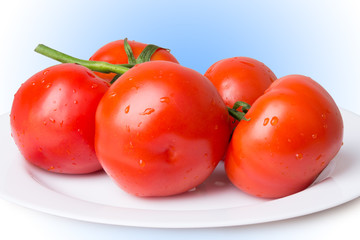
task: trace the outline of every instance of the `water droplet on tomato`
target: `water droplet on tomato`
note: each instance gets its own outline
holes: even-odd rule
[[[73,89],[73,93],[76,93],[78,91],[75,89]]]
[[[322,157],[322,154],[321,154],[315,159],[318,160]]]
[[[48,169],[48,171],[50,171],[54,169],[55,167],[54,166],[50,166]]]
[[[73,101],[74,104],[78,104],[78,101],[76,100]]]
[[[160,97],[160,102],[163,103],[169,103],[170,102],[170,98],[168,97],[162,97],[161,99]]]
[[[133,79],[133,77],[128,78],[129,81],[132,81]]]
[[[134,148],[133,143],[131,141],[129,142],[130,148]]]
[[[269,120],[269,118],[265,118],[263,124],[265,126],[268,124]]]
[[[292,141],[289,137],[287,140],[290,144]]]
[[[64,120],[60,121],[60,127],[64,126],[63,125],[63,121]]]
[[[271,120],[270,122],[272,126],[274,126],[278,123],[278,119],[275,115]]]
[[[55,119],[54,119],[50,117],[49,120],[50,122],[55,123]]]
[[[46,120],[45,122],[44,120],[43,125],[45,125],[46,127],[47,123]]]
[[[43,75],[45,75],[50,71],[48,70],[44,70],[43,73]]]
[[[112,97],[114,97],[118,94],[116,92],[112,92],[112,94],[111,92],[109,96]]]
[[[142,115],[149,115],[155,111],[155,109],[151,108],[147,108],[148,109],[145,109],[143,113],[140,114]]]
[[[325,113],[321,114],[321,117],[325,120],[327,117]]]
[[[327,123],[326,125],[325,123],[323,126],[324,129],[327,129],[328,127]]]
[[[35,86],[37,84],[34,82],[32,82],[32,85]]]
[[[145,160],[144,162],[141,158],[139,161],[139,165],[142,167],[146,166],[145,165]]]
[[[50,88],[52,84],[50,83],[49,82],[46,86],[46,88]]]
[[[91,85],[91,88],[95,89],[96,87],[97,89],[98,85],[94,83],[94,84]]]
[[[125,109],[124,111],[126,114],[129,113],[130,107],[130,105],[128,105]]]
[[[315,139],[317,139],[318,136],[315,132],[313,135],[312,133],[312,138]]]
[[[299,160],[303,159],[303,154],[301,153],[297,153],[296,156],[297,159]]]

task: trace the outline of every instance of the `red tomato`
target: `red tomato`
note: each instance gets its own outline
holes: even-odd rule
[[[165,61],[152,61],[137,65],[125,73],[113,84],[100,102],[96,115],[95,149],[102,165],[111,178],[124,190],[129,193],[140,196],[167,196],[184,192],[195,187],[204,181],[212,172],[224,155],[228,144],[230,135],[229,120],[227,109],[220,96],[211,82],[198,72],[174,63]]]
[[[97,77],[88,69],[79,65],[73,64],[61,64],[46,69],[34,75],[23,84],[15,95],[10,116],[11,120],[12,135],[20,151],[26,160],[39,167],[54,172],[76,174],[88,173],[102,169],[95,154],[94,146],[95,114],[98,103],[103,95],[109,87],[108,83]]]
[[[236,101],[242,101],[252,105],[254,101],[264,93],[264,92],[276,78],[275,74],[265,65],[261,62],[251,58],[245,57],[234,57],[232,58],[224,59],[217,62],[210,67],[204,75],[213,83],[222,97],[225,103],[231,109]],[[239,122],[231,117],[231,125],[234,129]]]
[[[339,109],[329,94],[317,83],[310,78],[299,75],[291,75],[279,79],[273,83],[263,96],[257,99],[246,115],[251,121],[241,121],[234,132],[225,161],[225,166],[229,179],[240,189],[250,194],[266,198],[280,198],[301,191],[308,187],[335,156],[342,145],[343,133],[343,122]]]
[[[103,61],[108,62],[114,64],[128,64],[128,58],[125,51],[124,46],[124,40],[118,40],[109,43],[97,50],[94,54],[89,60],[94,61]],[[151,61],[161,60],[174,62],[177,63],[179,62],[176,59],[168,50],[164,49],[158,49],[151,57]],[[129,45],[130,45],[133,52],[135,58],[137,58],[143,50],[147,45],[147,44],[142,43],[134,41],[128,41]],[[96,72],[98,76],[106,80],[110,81],[114,78],[116,74],[110,73],[108,74]]]

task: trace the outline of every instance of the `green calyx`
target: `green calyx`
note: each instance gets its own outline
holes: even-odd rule
[[[128,40],[126,37],[124,40],[124,46],[126,54],[128,58],[128,63],[133,65],[142,63],[150,61],[152,55],[159,49],[165,49],[158,46],[152,44],[148,44],[143,50],[140,54],[137,59],[135,58],[132,50],[130,44],[129,46]]]
[[[228,107],[228,111],[231,116],[235,119],[239,121],[243,120],[247,121],[251,120],[245,117],[246,114],[249,110],[251,106],[247,103],[240,101],[236,101],[232,108]],[[241,107],[241,111],[237,110]]]

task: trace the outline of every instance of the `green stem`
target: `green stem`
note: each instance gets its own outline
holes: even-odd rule
[[[122,74],[129,70],[129,69],[135,65],[131,64],[111,64],[106,62],[98,61],[91,61],[79,59],[63,53],[51,48],[46,46],[42,44],[40,44],[35,48],[35,52],[36,52],[53,59],[63,63],[74,63],[79,64],[90,69],[90,70],[105,73],[111,73]]]
[[[229,115],[233,117],[235,119],[239,121],[243,120],[247,121],[251,120],[245,117],[246,112],[247,113],[251,106],[250,105],[246,103],[241,101],[236,101],[233,107],[234,108],[227,107]],[[242,107],[241,111],[236,110],[240,107]]]

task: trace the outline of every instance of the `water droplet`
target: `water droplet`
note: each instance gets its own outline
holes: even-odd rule
[[[116,92],[112,92],[111,94],[110,92],[110,97],[114,97],[118,94]]]
[[[76,100],[73,101],[74,104],[78,104],[78,101]]]
[[[60,121],[60,127],[64,126],[63,125],[63,121],[64,120]]]
[[[45,81],[45,79],[42,79],[41,83],[44,83]]]
[[[50,117],[49,120],[50,122],[55,123],[55,119],[54,119]]]
[[[55,167],[54,166],[50,166],[50,168],[48,168],[48,171],[50,171],[54,169]]]
[[[265,118],[263,124],[265,126],[268,124],[269,120],[269,118]]]
[[[75,89],[73,89],[73,93],[76,93],[78,91]]]
[[[155,111],[155,109],[151,108],[147,108],[148,109],[145,109],[143,113],[140,114],[142,115],[149,115]]]
[[[325,113],[321,114],[321,117],[325,120],[327,117]]]
[[[161,99],[160,97],[160,102],[163,103],[169,103],[170,102],[170,98],[168,97],[162,97]]]
[[[287,141],[290,143],[292,142],[292,141],[289,137]]]
[[[129,105],[125,108],[125,112],[126,114],[129,113],[130,107],[130,105]]]
[[[318,136],[315,132],[313,135],[312,133],[312,138],[315,139],[317,139]]]
[[[139,161],[139,165],[142,167],[146,166],[145,165],[145,160],[144,162],[141,158]]]
[[[189,190],[188,191],[188,192],[192,192],[196,191],[196,187],[193,188]]]
[[[129,81],[132,81],[133,79],[133,77],[128,78]]]
[[[322,154],[321,154],[315,159],[318,160],[322,157]]]
[[[49,82],[46,86],[46,88],[50,88],[52,84],[50,83]]]
[[[322,161],[321,164],[321,166],[324,166],[325,165],[325,161]]]
[[[325,123],[323,126],[324,129],[327,129],[328,127],[327,123],[326,125]]]
[[[97,89],[98,85],[94,83],[94,84],[91,85],[91,88],[95,89],[96,87]]]
[[[32,85],[35,86],[37,84],[34,82],[32,82]]]
[[[297,153],[296,156],[297,159],[299,160],[303,159],[303,154],[301,153]]]
[[[270,122],[272,126],[274,126],[278,123],[278,119],[275,115],[271,120],[271,122]]]
[[[46,127],[47,123],[46,120],[45,122],[44,120],[43,125],[45,125]]]
[[[129,142],[130,148],[134,148],[133,143],[131,141]]]

